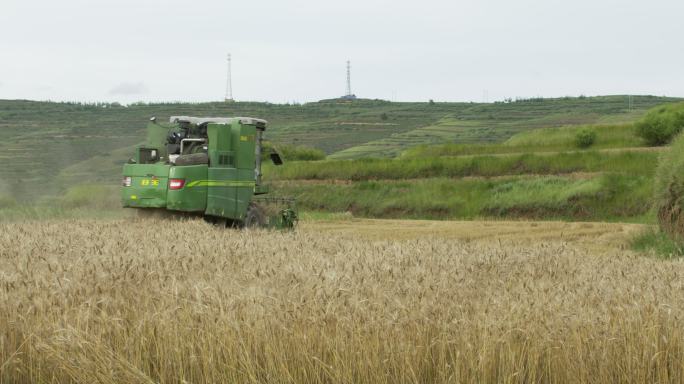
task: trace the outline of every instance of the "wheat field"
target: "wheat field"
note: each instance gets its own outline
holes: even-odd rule
[[[310,224],[295,232],[238,231],[213,228],[201,221],[171,222],[148,220],[69,220],[0,224],[0,383],[452,383],[684,382],[684,263],[658,260],[615,248],[604,252],[592,252],[571,242],[551,239],[522,244],[511,239],[464,239],[426,235],[415,238],[368,238],[352,232],[335,232]]]

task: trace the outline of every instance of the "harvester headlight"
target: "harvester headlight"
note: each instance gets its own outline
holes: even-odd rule
[[[125,187],[130,187],[132,182],[132,181],[131,177],[130,177],[126,176],[128,177],[123,177],[122,181],[122,185]]]

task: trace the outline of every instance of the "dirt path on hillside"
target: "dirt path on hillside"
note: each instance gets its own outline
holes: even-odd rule
[[[529,221],[446,221],[358,219],[353,218],[346,220],[316,221],[305,221],[300,224],[301,230],[331,232],[376,240],[405,240],[432,237],[470,241],[501,241],[528,244],[555,241],[564,241],[581,247],[598,251],[620,250],[628,248],[629,241],[633,236],[647,227],[647,225],[620,223],[581,222]]]

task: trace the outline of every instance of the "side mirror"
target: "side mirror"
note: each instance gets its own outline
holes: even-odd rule
[[[271,152],[269,156],[270,156],[272,162],[276,165],[282,165],[283,163],[283,161],[279,154],[276,152]]]

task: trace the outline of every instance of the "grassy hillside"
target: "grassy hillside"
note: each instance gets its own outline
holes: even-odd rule
[[[652,180],[651,176],[618,174],[589,174],[587,175],[537,176],[527,175],[489,179],[479,178],[460,179],[440,177],[404,180],[361,181],[344,183],[334,182],[307,183],[287,182],[277,182],[276,187],[282,194],[297,196],[300,207],[306,210],[317,210],[337,212],[347,211],[362,217],[441,219],[512,218],[541,219],[565,219],[595,221],[650,221],[648,203],[652,194]]]
[[[314,162],[292,162],[282,167],[271,167],[266,172],[280,194],[298,197],[301,207],[308,210],[349,211],[358,216],[402,218],[469,219],[483,217],[505,217],[548,219],[630,221],[652,222],[651,201],[655,169],[660,155],[669,149],[646,147],[636,135],[632,124],[544,128],[522,132],[502,143],[488,144],[449,144],[415,147],[392,159],[331,160]],[[589,149],[577,149],[575,135],[585,129],[596,133],[596,140]]]
[[[334,158],[391,157],[414,145],[445,142],[458,143],[502,142],[517,133],[535,128],[574,124],[630,122],[642,115],[648,108],[674,99],[645,96],[634,98],[634,108],[629,110],[626,96],[610,96],[591,98],[544,99],[492,104],[460,103],[392,103],[384,101],[360,100],[352,102],[326,101],[301,105],[280,105],[264,103],[209,103],[193,104],[183,103],[119,105],[115,104],[82,104],[0,100],[0,132],[4,133],[0,146],[0,180],[0,196],[8,195],[21,200],[29,200],[40,196],[60,193],[76,183],[94,183],[117,184],[120,165],[131,155],[133,146],[143,141],[145,124],[151,115],[165,120],[171,115],[232,116],[259,116],[270,121],[268,137],[278,143],[313,146],[324,150]]]
[[[610,152],[590,151],[578,152],[542,153],[531,153],[507,155],[498,155],[494,154],[473,156],[441,157],[431,157],[408,159],[366,159],[351,161],[294,162],[283,167],[269,167],[265,172],[270,180],[324,180],[328,179],[339,180],[354,180],[413,179],[436,177],[491,177],[513,175],[549,175],[579,172],[620,172],[634,174],[653,174],[657,163],[658,151],[626,151]]]
[[[548,152],[573,151],[579,150],[574,142],[576,134],[583,130],[589,130],[596,133],[596,141],[590,148],[595,149],[617,149],[645,147],[646,143],[640,138],[636,136],[633,124],[614,124],[610,125],[581,125],[556,128],[545,128],[526,131],[518,134],[503,142],[484,145],[479,145],[456,143],[451,143],[439,145],[422,145],[414,147],[402,152],[402,158],[413,158],[443,156],[453,156],[487,154],[535,153]]]
[[[607,96],[605,97],[544,99],[523,100],[509,103],[473,104],[464,109],[451,111],[432,124],[419,127],[410,131],[394,133],[390,136],[335,153],[330,157],[340,159],[387,155],[396,155],[407,148],[422,144],[436,144],[448,142],[464,144],[501,142],[520,132],[538,128],[567,126],[589,124],[615,124],[632,122],[641,116],[648,109],[656,105],[674,100],[655,97],[637,97],[638,106],[629,109],[627,96]],[[428,107],[434,107],[442,104],[438,103]]]

